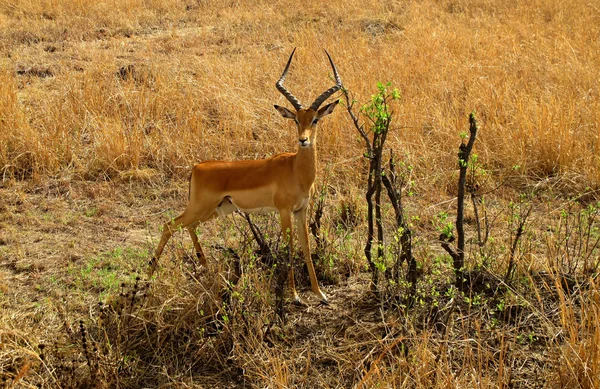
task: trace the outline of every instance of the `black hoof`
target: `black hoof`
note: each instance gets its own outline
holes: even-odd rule
[[[151,278],[155,271],[157,266],[157,262],[156,258],[153,257],[149,262],[149,266],[147,271],[147,275]]]
[[[300,299],[301,298],[297,298],[292,300],[292,304],[299,307],[303,307],[305,308],[309,306]]]

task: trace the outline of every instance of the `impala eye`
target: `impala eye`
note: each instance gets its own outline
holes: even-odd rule
[[[317,118],[315,118],[312,122],[313,125],[316,125],[318,123],[319,119]]]

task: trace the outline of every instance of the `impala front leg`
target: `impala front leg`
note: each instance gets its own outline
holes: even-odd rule
[[[306,208],[296,211],[295,214],[299,241],[301,246],[306,264],[308,269],[311,286],[312,291],[320,298],[323,303],[328,303],[326,295],[320,290],[313,262],[311,257],[309,240],[306,214],[307,212]]]
[[[293,303],[298,304],[300,303],[300,299],[298,295],[295,287],[293,265],[293,257],[292,234],[293,233],[292,226],[292,217],[290,211],[284,210],[286,211],[280,211],[282,233],[284,244],[285,250],[284,254],[286,257],[288,271],[289,283],[292,301]],[[283,269],[281,274],[285,274],[285,269]]]

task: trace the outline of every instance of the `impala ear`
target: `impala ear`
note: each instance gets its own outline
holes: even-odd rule
[[[296,114],[288,109],[287,108],[276,105],[274,105],[274,108],[285,118],[291,119],[295,119],[296,118]]]
[[[319,119],[332,113],[340,101],[341,100],[337,100],[319,109],[317,113],[317,116]]]

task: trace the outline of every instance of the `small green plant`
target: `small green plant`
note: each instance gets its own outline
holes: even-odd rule
[[[406,263],[407,269],[404,277],[407,282],[406,303],[401,301],[400,294],[396,292],[389,293],[401,306],[411,306],[415,296],[417,280],[417,264],[412,252],[412,234],[409,223],[405,219],[401,193],[406,185],[409,195],[414,194],[414,182],[409,178],[413,167],[403,162],[398,163],[391,149],[387,169],[382,160],[385,143],[390,130],[393,116],[391,104],[400,99],[400,92],[389,83],[378,82],[377,91],[366,104],[359,109],[358,114],[365,118],[365,123],[360,123],[359,117],[352,109],[357,100],[351,99],[348,90],[343,90],[346,101],[346,108],[357,130],[365,142],[366,150],[364,155],[369,161],[366,195],[367,207],[367,239],[364,249],[364,253],[371,272],[372,280],[372,289],[380,296],[378,289],[379,278],[382,273],[393,279],[393,283],[388,282],[383,285],[394,285],[394,290],[400,285],[405,284],[400,282],[402,264]],[[382,267],[382,258],[386,255],[384,241],[384,229],[381,192],[385,189],[396,217],[396,225],[393,237],[396,241],[395,259],[390,267]],[[374,254],[371,249],[376,249]]]
[[[371,97],[371,102],[361,108],[362,113],[372,122],[371,130],[376,134],[382,134],[388,131],[392,116],[389,105],[391,101],[400,99],[400,93],[396,88],[389,90],[392,86],[391,82],[384,84],[378,81],[377,86],[378,93],[377,93]]]
[[[351,99],[347,90],[343,90],[346,101],[346,108],[355,126],[365,143],[366,148],[365,157],[369,159],[368,181],[366,194],[367,204],[367,220],[368,224],[367,239],[364,250],[372,275],[372,289],[376,292],[381,268],[379,264],[384,255],[384,237],[381,202],[381,194],[383,185],[382,178],[386,175],[382,165],[383,150],[390,128],[393,116],[390,104],[394,101],[399,99],[400,95],[397,89],[393,88],[391,83],[385,83],[377,82],[377,94],[372,95],[370,101],[359,109],[359,115],[365,118],[365,123],[361,124],[359,118],[352,109],[357,100]],[[373,247],[377,248],[374,259],[372,251]],[[377,242],[374,246],[375,234],[377,228]]]
[[[503,312],[505,310],[506,304],[505,299],[501,299],[496,305],[495,307],[498,312]]]
[[[508,219],[508,223],[511,242],[510,241],[509,262],[508,267],[504,279],[505,283],[509,283],[515,271],[517,261],[516,257],[518,253],[519,243],[526,230],[526,226],[534,206],[533,199],[536,194],[529,194],[521,193],[519,196],[517,201],[511,201],[508,206],[510,213]]]
[[[437,214],[435,219],[433,220],[433,224],[436,229],[440,234],[449,239],[453,237],[454,225],[450,219],[449,221],[449,215],[446,211],[442,211]]]
[[[476,294],[469,296],[465,295],[464,298],[465,302],[471,307],[474,306],[476,307],[481,306],[485,303],[486,299],[484,295],[482,294]]]
[[[91,217],[95,216],[98,212],[98,209],[95,207],[91,207],[93,208],[86,209],[85,214],[86,217]]]
[[[555,260],[555,265],[557,269],[568,274],[574,274],[579,269],[588,274],[597,274],[600,268],[599,251],[600,253],[600,203],[581,204],[576,197],[560,210],[559,216],[547,228],[547,248]]]

